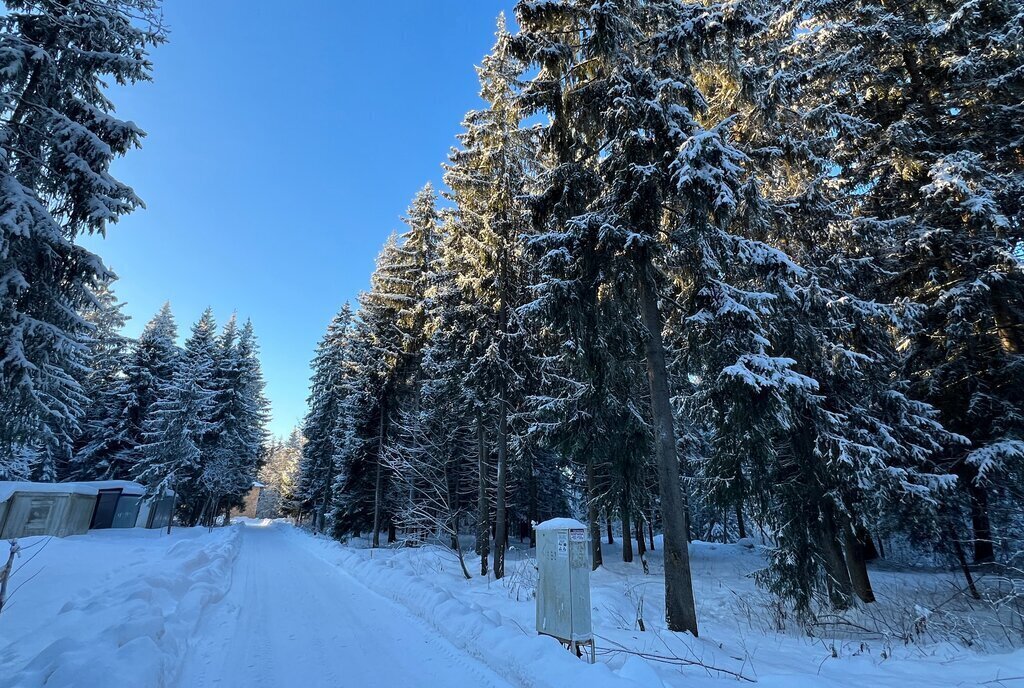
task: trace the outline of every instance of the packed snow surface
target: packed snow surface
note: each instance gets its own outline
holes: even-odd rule
[[[372,592],[340,568],[330,565],[310,550],[307,536],[295,536],[290,525],[268,522],[261,524],[248,523],[242,530],[242,545],[230,589],[224,599],[200,624],[192,650],[185,660],[179,686],[193,688],[220,686],[316,687],[345,686],[442,687],[509,688],[510,684],[479,662],[460,651],[406,609]]]

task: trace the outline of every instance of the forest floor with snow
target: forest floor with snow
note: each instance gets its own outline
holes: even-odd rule
[[[811,628],[799,625],[754,584],[750,574],[764,564],[759,550],[731,544],[693,543],[691,553],[701,638],[667,632],[662,619],[663,587],[661,548],[648,553],[649,575],[638,562],[621,564],[619,546],[604,546],[605,566],[592,575],[592,605],[598,652],[596,666],[575,658],[554,640],[534,633],[536,575],[529,548],[514,542],[503,581],[477,575],[467,581],[452,553],[436,547],[369,549],[362,539],[342,544],[301,531],[283,522],[247,522],[209,532],[204,529],[94,531],[80,537],[24,539],[9,607],[0,614],[0,688],[122,685],[135,687],[272,686],[279,688],[354,685],[521,687],[705,686],[753,682],[766,686],[1024,686],[1024,650],[1013,648],[1020,638],[984,607],[959,601],[960,582],[951,573],[871,569],[879,603]],[[479,572],[479,558],[468,556],[470,571]]]
[[[689,547],[701,638],[666,631],[664,620],[664,583],[660,536],[656,538],[656,550],[646,554],[650,574],[645,574],[638,558],[629,564],[621,562],[621,543],[603,546],[604,566],[592,575],[592,606],[598,665],[592,668],[573,657],[552,639],[535,635],[535,569],[531,550],[524,543],[513,543],[503,581],[477,575],[466,581],[453,553],[438,547],[370,549],[365,540],[352,540],[344,545],[296,531],[293,536],[315,543],[320,555],[433,624],[438,632],[516,683],[527,686],[601,685],[704,686],[754,682],[763,686],[956,686],[975,685],[1024,686],[1024,650],[1020,649],[1024,629],[1007,627],[1011,617],[999,618],[990,607],[971,601],[962,594],[963,582],[953,572],[911,570],[872,564],[871,576],[878,602],[836,617],[821,617],[815,626],[800,624],[754,582],[752,574],[765,564],[759,548],[696,541]],[[466,560],[471,573],[479,573],[479,557],[470,553]]]

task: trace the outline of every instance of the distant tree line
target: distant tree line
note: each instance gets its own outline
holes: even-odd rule
[[[547,516],[564,515],[566,495],[581,495],[599,567],[602,527],[613,517],[622,523],[624,560],[646,547],[644,529],[664,531],[668,627],[697,633],[686,540],[726,530],[742,537],[756,527],[772,542],[760,582],[805,614],[874,600],[866,565],[880,537],[907,536],[919,547],[948,554],[970,576],[970,565],[1005,557],[1020,537],[1024,457],[1023,271],[1019,257],[1024,189],[1024,6],[1021,2],[859,1],[530,0],[517,4],[515,34],[500,24],[494,48],[478,69],[484,106],[466,115],[459,145],[445,166],[446,204],[428,186],[413,199],[404,232],[387,240],[367,292],[336,315],[316,352],[296,499],[314,526],[340,537],[367,534],[375,547],[404,531],[448,542],[461,555],[459,533],[474,533],[482,571],[501,579],[509,540]]]

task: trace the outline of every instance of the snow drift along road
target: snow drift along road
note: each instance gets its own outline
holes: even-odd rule
[[[137,529],[115,529],[66,538],[24,538],[25,558],[16,562],[15,594],[0,620],[0,688],[78,688],[115,685],[136,688],[163,688],[174,683],[188,642],[205,609],[219,600],[228,588],[241,533],[235,527],[210,532],[195,528],[175,530],[171,537],[160,531]]]

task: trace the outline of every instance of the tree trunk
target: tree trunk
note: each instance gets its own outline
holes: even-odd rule
[[[735,513],[737,521],[738,533],[740,539],[744,539],[747,537],[745,523],[743,513],[743,503],[742,498],[739,498],[735,505]]]
[[[643,517],[638,513],[635,520],[635,526],[637,545],[637,554],[642,558],[646,551],[646,547],[644,539]]]
[[[878,548],[874,540],[868,530],[863,525],[858,525],[856,531],[857,537],[863,545],[864,551],[864,559],[868,562],[877,560],[881,556]]]
[[[7,599],[7,592],[9,580],[13,572],[14,560],[20,549],[17,540],[12,539],[10,542],[10,547],[7,560],[4,566],[0,570],[0,612],[2,612]]]
[[[595,570],[603,564],[601,545],[600,518],[597,501],[596,468],[592,452],[588,452],[587,467],[587,502],[592,554],[592,570]],[[609,534],[610,532],[610,520],[609,522]]]
[[[836,609],[846,609],[850,607],[853,591],[853,586],[844,553],[838,539],[839,534],[833,518],[830,513],[824,513],[819,528],[819,543],[822,556],[822,561],[827,577],[828,590],[831,606]]]
[[[482,417],[482,412],[478,410],[477,415],[478,467],[478,516],[477,539],[477,550],[481,558],[481,576],[486,576],[488,572],[489,538],[489,505],[487,495],[487,466],[485,434]]]
[[[606,509],[606,515],[605,513],[608,544],[613,546],[614,542],[613,525],[611,515]]]
[[[531,548],[536,548],[536,533],[532,524],[537,523],[539,518],[538,509],[538,503],[537,484],[534,465],[535,459],[534,452],[528,452],[530,466],[529,464],[528,478],[529,482],[528,489],[529,494],[528,513],[528,533]]]
[[[466,564],[464,555],[459,538],[458,523],[458,518],[457,515],[454,519],[454,524],[452,528],[452,544],[455,551],[463,574],[466,580],[470,580],[472,577]]]
[[[1004,352],[1011,355],[1019,354],[1022,348],[1020,335],[1018,329],[1020,324],[1015,321],[1012,311],[1002,293],[993,292],[992,299],[993,316],[999,341]]]
[[[973,598],[977,600],[981,599],[967,561],[967,559],[959,538],[952,526],[947,525],[946,532],[956,556],[970,593]]]
[[[628,506],[628,496],[624,496],[622,500],[622,504],[620,508],[620,515],[623,535],[622,540],[622,560],[626,563],[631,563],[633,560],[632,537],[630,514]]]
[[[383,398],[380,409],[379,434],[378,451],[376,459],[376,466],[372,544],[372,548],[378,548],[380,543],[381,518],[383,493],[383,477],[382,473],[383,455],[385,448],[386,422],[387,407]]]
[[[194,523],[200,527],[205,526],[205,520],[206,514],[213,496],[207,496],[203,503],[202,509],[200,510],[198,518]]]
[[[687,542],[687,509],[681,488],[678,458],[676,452],[674,426],[657,291],[649,257],[638,263],[642,320],[646,332],[645,349],[651,398],[652,416],[664,531],[664,546],[667,626],[670,631],[688,631],[697,637],[698,629],[693,593]]]
[[[653,523],[654,519],[654,510],[652,507],[651,512],[651,518],[647,521],[649,541],[649,551],[655,551],[655,544]]]
[[[988,497],[985,489],[971,480],[968,484],[974,542],[974,564],[992,563],[995,559],[994,545],[988,513]]]
[[[493,570],[495,579],[501,579],[504,575],[504,560],[507,541],[506,502],[506,483],[508,439],[508,413],[506,395],[502,389],[498,401],[497,461],[496,484],[495,521],[495,534]]]
[[[866,564],[866,546],[856,535],[852,527],[844,527],[843,531],[847,556],[848,568],[854,592],[862,602],[871,603],[876,600],[872,589]]]

